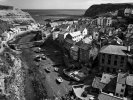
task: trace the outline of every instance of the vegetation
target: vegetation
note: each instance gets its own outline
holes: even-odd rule
[[[93,5],[89,8],[87,10],[84,15],[88,17],[95,17],[95,16],[109,12],[113,12],[117,10],[121,10],[127,8],[133,8],[133,4],[129,4],[124,3],[120,4],[105,4],[97,5]]]

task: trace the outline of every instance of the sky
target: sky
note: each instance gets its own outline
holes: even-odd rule
[[[0,0],[0,4],[4,4],[14,6],[18,8],[25,9],[86,9],[90,7],[90,6],[94,4],[109,3],[133,3],[133,0]]]

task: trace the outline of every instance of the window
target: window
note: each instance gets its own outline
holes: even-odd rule
[[[121,61],[124,61],[124,57],[121,57]]]
[[[108,59],[111,59],[111,55],[108,55]]]
[[[120,97],[123,97],[122,93],[121,95],[120,93]]]
[[[111,60],[108,60],[108,64],[111,64]]]
[[[102,64],[104,64],[104,61],[106,60],[102,59]]]
[[[116,93],[116,97],[117,96],[120,94]]]
[[[109,66],[108,68],[107,66],[107,72],[111,71],[110,70]]]
[[[121,59],[120,63],[123,64],[124,62],[124,57],[121,57]]]
[[[121,89],[121,92],[124,92],[124,89]]]
[[[118,56],[116,54],[115,57],[116,61],[118,58]]]
[[[113,72],[116,72],[116,70],[117,69],[113,68]]]
[[[105,54],[102,54],[102,58],[105,58]]]
[[[117,61],[114,61],[114,65],[117,66]]]

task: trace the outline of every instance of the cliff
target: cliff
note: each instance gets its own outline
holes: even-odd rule
[[[22,25],[27,24],[34,23],[35,21],[30,15],[30,14],[21,10],[16,8],[17,9],[13,8],[15,7],[9,6],[0,5],[0,34],[4,32],[4,31],[9,29],[9,28],[13,26],[13,24],[24,24]]]
[[[113,12],[117,10],[122,10],[126,8],[133,8],[133,4],[123,3],[119,4],[103,4],[97,5],[93,5],[89,8],[87,9],[84,15],[84,16],[91,17],[95,17],[95,16],[109,12]]]
[[[1,34],[5,31],[12,27],[13,27],[13,25],[5,21],[1,20],[0,21],[0,34]]]

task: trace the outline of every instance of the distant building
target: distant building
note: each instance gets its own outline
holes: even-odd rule
[[[75,31],[77,32],[68,33],[70,34],[66,35],[66,38],[72,39],[73,41],[78,42],[83,39],[83,37],[81,31]]]
[[[98,17],[97,20],[97,25],[105,27],[103,26],[112,26],[113,22],[113,19],[110,17]]]
[[[124,15],[127,16],[131,16],[129,15],[133,14],[133,9],[131,8],[126,8],[124,11]]]
[[[99,53],[99,61],[100,61],[99,63],[103,71],[108,72],[113,72],[111,73],[116,72],[119,70],[125,71],[127,64],[127,58],[128,58],[127,54],[123,51],[127,51],[127,47],[125,46],[110,45],[102,47]]]

